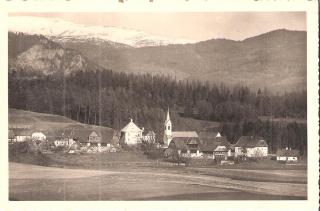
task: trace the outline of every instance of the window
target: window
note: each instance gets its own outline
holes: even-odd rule
[[[168,130],[170,130],[170,124],[168,127]]]

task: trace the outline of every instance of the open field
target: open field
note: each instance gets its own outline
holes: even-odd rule
[[[10,200],[252,200],[271,199],[275,200],[286,199],[307,199],[306,171],[302,170],[269,170],[264,171],[260,170],[252,171],[209,168],[163,167],[156,168],[152,167],[123,166],[115,168],[109,167],[98,170],[90,169],[77,169],[48,167],[17,163],[10,162],[9,169],[9,196]],[[274,178],[267,182],[256,178],[267,178]],[[289,183],[284,180],[289,177]],[[237,178],[240,174],[243,178]]]

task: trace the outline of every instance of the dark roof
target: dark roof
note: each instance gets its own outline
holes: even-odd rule
[[[89,137],[94,131],[97,135],[97,136],[101,138],[94,142],[108,143],[112,143],[113,145],[114,139],[113,135],[114,136],[115,135],[114,130],[109,130],[101,128],[93,128],[95,129],[89,128],[78,128],[72,129],[68,128],[70,129],[66,129],[63,134],[63,137],[67,137],[75,139],[79,139],[77,140],[86,142],[89,141]]]
[[[195,137],[173,137],[169,145],[169,148],[175,148],[175,149],[184,151],[192,149],[200,149],[200,142],[199,138]]]
[[[15,138],[15,134],[14,134],[13,130],[9,130],[8,133],[8,138],[10,139],[14,139]]]
[[[261,137],[251,136],[242,136],[237,142],[235,145],[235,147],[254,148],[252,147],[267,147],[268,145],[265,140]]]
[[[276,153],[278,155],[276,156],[289,157],[298,157],[300,154],[299,150],[290,150],[282,149],[278,149]]]
[[[220,146],[225,146],[227,152],[230,148],[230,144],[225,137],[221,136],[223,137],[217,137],[210,139],[202,140],[201,149],[201,151],[208,152],[219,151],[221,150],[217,150],[217,147]]]
[[[200,139],[204,139],[215,138],[218,134],[220,132],[208,131],[201,131],[199,134]]]
[[[31,129],[25,128],[14,128],[16,129],[12,129],[15,135],[18,136],[31,136],[33,132]]]

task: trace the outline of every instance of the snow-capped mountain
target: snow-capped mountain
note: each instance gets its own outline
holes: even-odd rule
[[[161,36],[151,35],[141,31],[108,26],[91,26],[79,24],[56,18],[49,18],[25,16],[13,16],[9,18],[9,31],[16,32],[21,32],[29,34],[41,34],[59,43],[86,40],[93,40],[97,42],[107,42],[115,44],[113,45],[124,44],[133,47],[157,46],[161,45],[193,43],[195,41],[184,39],[176,39],[166,38]]]

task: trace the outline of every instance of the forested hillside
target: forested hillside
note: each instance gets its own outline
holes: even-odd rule
[[[258,120],[259,116],[287,117],[306,118],[307,104],[306,99],[307,95],[305,89],[298,92],[275,95],[269,93],[267,89],[251,90],[245,86],[229,88],[223,84],[212,84],[196,81],[177,81],[171,78],[162,76],[153,76],[148,74],[138,75],[119,73],[107,70],[93,72],[89,71],[82,71],[74,72],[67,77],[27,72],[15,72],[9,74],[9,107],[40,112],[63,115],[69,118],[85,123],[107,126],[120,130],[128,121],[131,116],[138,125],[157,132],[157,139],[161,142],[165,112],[169,106],[172,116],[174,130],[186,129],[202,129],[193,127],[193,117],[201,120],[218,121],[222,123],[222,132],[234,143],[240,135],[263,135],[270,144],[272,149],[288,146],[299,147],[303,153],[306,146],[306,125],[294,123],[286,124]],[[188,121],[182,121],[180,116],[189,117]]]

